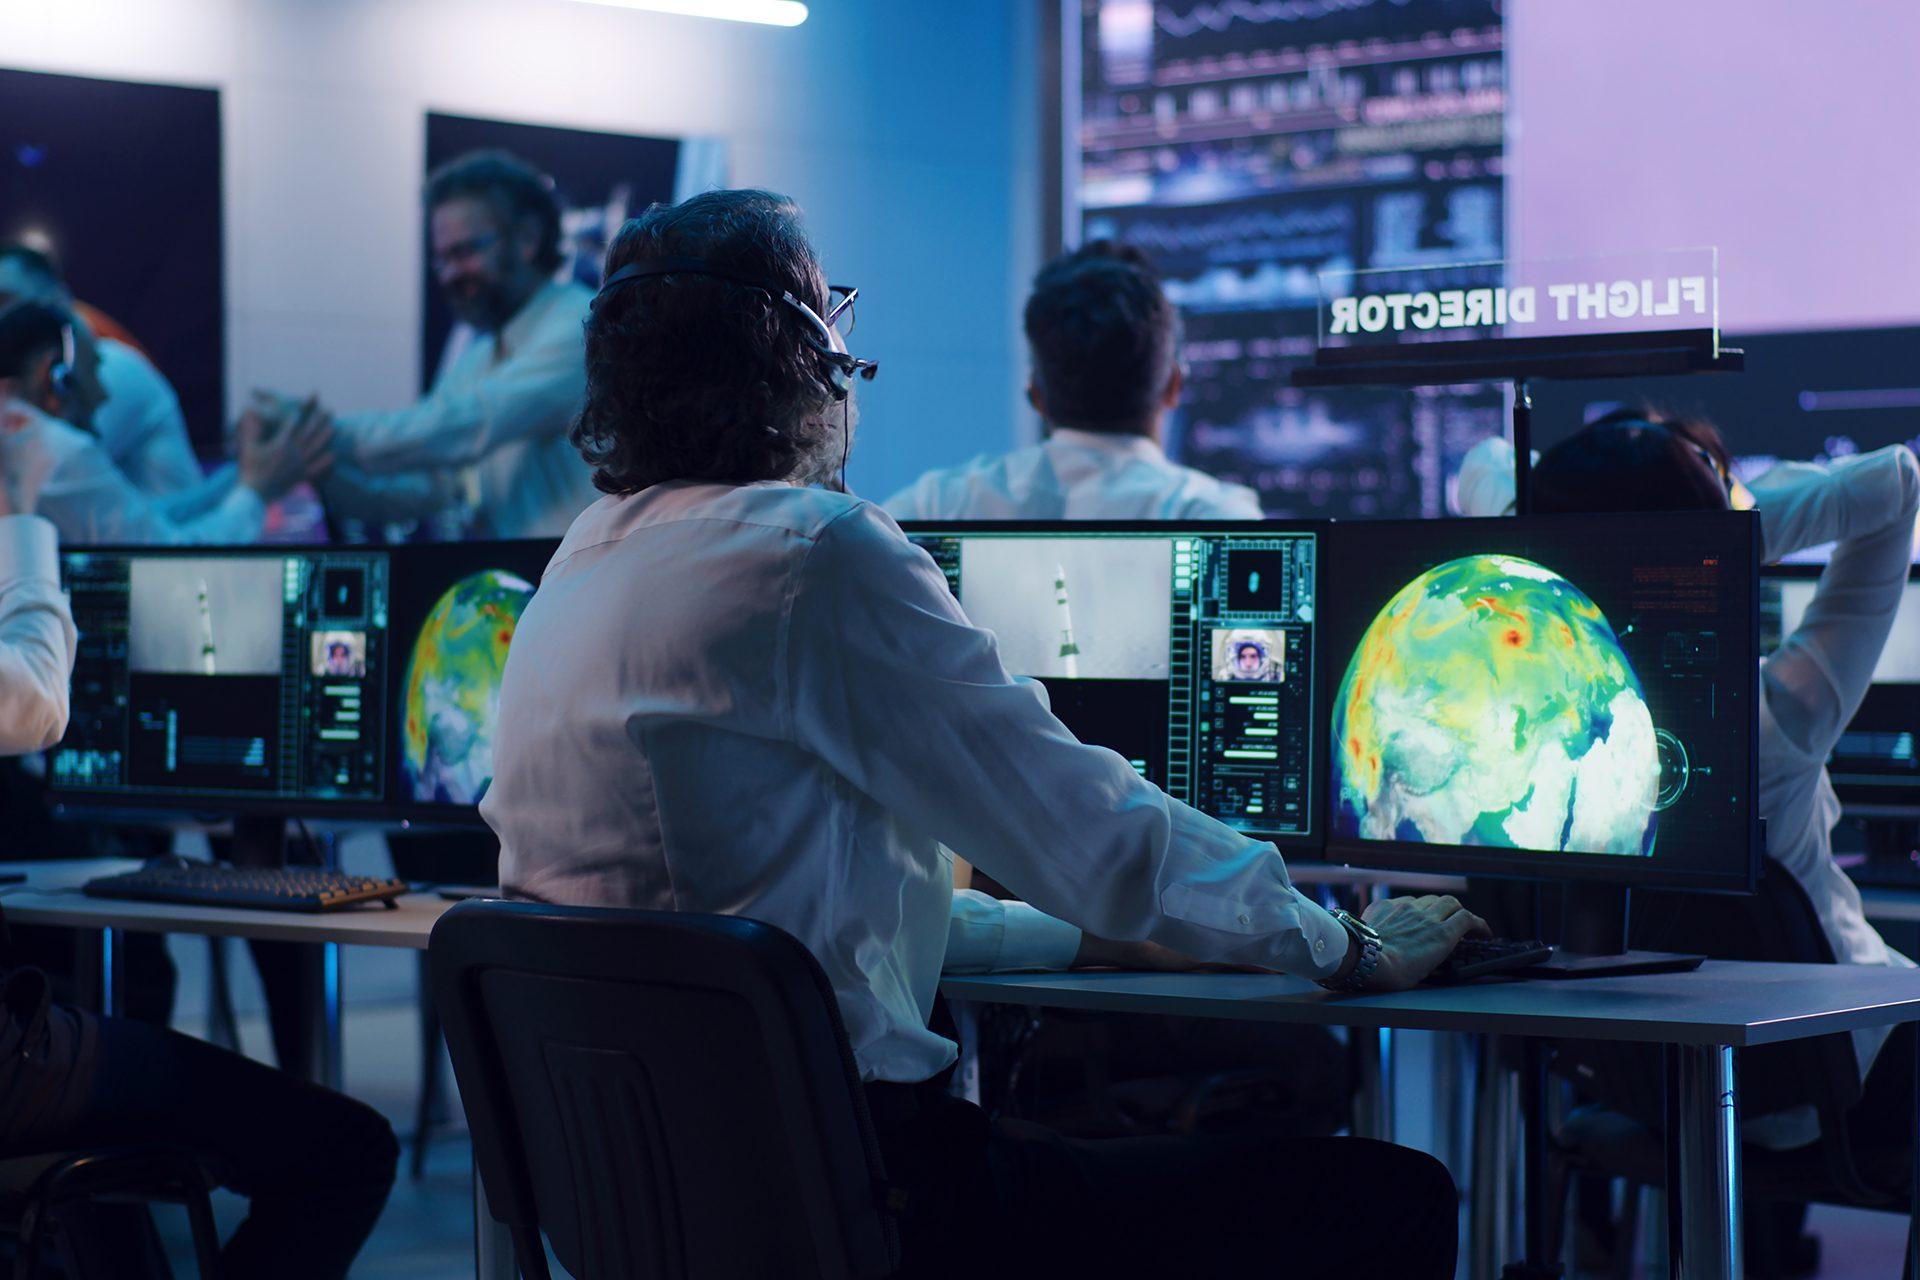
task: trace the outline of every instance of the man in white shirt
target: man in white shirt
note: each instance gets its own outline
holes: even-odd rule
[[[1299,1272],[1451,1277],[1457,1225],[1449,1178],[1426,1156],[1356,1139],[1305,1140],[1212,1158],[1195,1142],[1080,1143],[988,1123],[943,1094],[956,1046],[928,1026],[941,971],[1196,959],[1273,967],[1328,981],[1400,986],[1419,980],[1480,922],[1449,899],[1398,900],[1369,909],[1380,942],[1295,891],[1280,855],[1164,795],[1113,752],[1080,744],[1048,711],[1042,692],[1004,671],[992,636],[968,622],[933,562],[877,507],[811,483],[838,472],[855,361],[837,335],[822,272],[790,201],[762,192],[730,190],[651,210],[619,233],[587,331],[588,394],[575,435],[606,496],[575,520],[517,628],[501,691],[494,780],[480,811],[501,839],[501,881],[512,894],[548,901],[741,914],[784,927],[812,950],[834,988],[892,1175],[908,1181],[910,1205],[964,1204],[971,1231],[907,1214],[905,1275],[991,1263],[999,1271],[1222,1274],[1228,1260],[1257,1255],[1298,1264]],[[1034,905],[953,892],[949,849],[971,860]]]
[[[257,414],[244,414],[237,428],[238,464],[206,478],[183,493],[161,500],[141,491],[116,467],[91,429],[106,396],[99,374],[99,357],[88,334],[67,312],[45,301],[19,301],[0,309],[0,409],[19,436],[6,447],[38,450],[51,468],[38,495],[38,509],[70,544],[250,543],[260,538],[268,505],[301,480],[322,473],[328,461],[327,425],[312,414],[270,435]]]
[[[98,354],[98,377],[105,399],[93,416],[92,429],[107,458],[137,490],[153,498],[169,498],[197,488],[204,474],[194,454],[177,394],[164,375],[137,347],[110,335],[90,333]],[[85,316],[78,314],[67,282],[51,259],[26,245],[0,243],[0,296],[48,301],[73,313],[83,329],[89,329]]]
[[[560,211],[549,180],[505,152],[481,152],[455,159],[430,177],[426,194],[433,269],[449,306],[478,335],[443,365],[427,397],[405,410],[340,414],[334,418],[337,465],[321,492],[331,514],[380,524],[448,520],[479,536],[514,538],[558,535],[594,496],[588,471],[566,439],[585,384],[582,327],[591,293],[583,285],[553,279],[560,260]]]
[[[1184,377],[1178,358],[1181,330],[1179,314],[1144,255],[1133,248],[1097,240],[1050,263],[1037,276],[1023,317],[1032,363],[1027,398],[1047,426],[1043,443],[926,474],[883,504],[896,519],[1260,519],[1263,513],[1255,492],[1169,461],[1162,448],[1164,420],[1179,403]]]

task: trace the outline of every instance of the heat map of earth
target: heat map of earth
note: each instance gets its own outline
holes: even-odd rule
[[[504,571],[484,570],[459,580],[440,596],[424,620],[408,661],[403,684],[404,735],[403,767],[412,800],[474,805],[484,796],[493,776],[494,730],[502,674],[515,627],[535,588],[524,579]]]
[[[1426,571],[1402,588],[1373,619],[1351,659],[1333,706],[1334,828],[1339,834],[1367,839],[1633,855],[1651,854],[1656,835],[1662,752],[1640,682],[1603,613],[1582,591],[1553,570],[1519,557],[1487,554],[1457,558]]]

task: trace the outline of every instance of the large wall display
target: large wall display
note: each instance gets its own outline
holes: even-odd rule
[[[96,308],[124,329],[174,384],[196,447],[203,456],[220,452],[225,414],[221,112],[219,91],[0,69],[0,241],[22,241],[51,254],[60,263],[78,300]]]

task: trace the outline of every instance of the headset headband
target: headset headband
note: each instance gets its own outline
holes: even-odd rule
[[[829,327],[814,308],[780,285],[713,265],[702,259],[683,257],[670,257],[642,263],[631,263],[618,269],[604,281],[592,304],[596,307],[613,290],[631,281],[680,274],[702,275],[758,291],[788,306],[798,313],[813,331],[809,339],[817,354],[832,363],[848,383],[855,374],[870,380],[877,374],[877,364],[834,349]],[[836,382],[831,385],[837,399],[845,399],[849,386]]]

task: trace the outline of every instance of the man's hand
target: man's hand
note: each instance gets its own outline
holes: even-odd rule
[[[1366,985],[1368,990],[1396,991],[1413,987],[1449,956],[1459,940],[1471,934],[1486,936],[1491,933],[1484,920],[1464,908],[1454,896],[1430,896],[1395,898],[1374,902],[1362,914],[1363,921],[1380,933],[1382,950],[1380,961]]]
[[[331,445],[333,434],[332,417],[310,401],[292,423],[275,432],[256,410],[249,408],[240,418],[236,429],[239,480],[271,503],[301,481],[321,477],[332,465]]]

